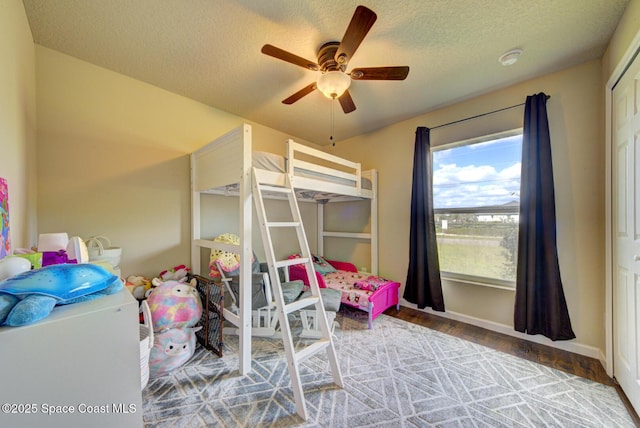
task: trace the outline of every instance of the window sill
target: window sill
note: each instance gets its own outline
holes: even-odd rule
[[[444,280],[460,283],[473,285],[504,290],[509,291],[515,291],[515,284],[512,286],[498,284],[486,282],[482,282],[481,280],[477,280],[459,277],[442,272],[440,277]]]

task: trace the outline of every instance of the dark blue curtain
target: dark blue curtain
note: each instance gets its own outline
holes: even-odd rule
[[[423,127],[417,127],[416,134],[414,156],[413,179],[411,203],[410,244],[409,266],[405,288],[403,296],[407,301],[416,304],[418,308],[422,309],[428,306],[437,311],[445,311],[442,289],[436,241],[432,185],[433,169],[430,147],[429,128]]]
[[[515,330],[533,335],[541,334],[553,340],[567,340],[575,338],[571,325],[561,280],[557,253],[556,238],[555,200],[550,137],[546,105],[547,97],[544,93],[528,96],[525,105],[522,157],[518,253],[514,321]]]

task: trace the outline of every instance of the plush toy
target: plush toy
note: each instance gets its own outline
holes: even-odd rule
[[[147,299],[151,315],[153,328],[155,332],[171,328],[181,328],[192,327],[199,321],[202,314],[202,305],[200,297],[195,287],[186,283],[172,280],[161,283],[156,287],[151,289]]]
[[[146,278],[142,276],[131,275],[126,278],[125,286],[137,300],[142,300],[145,298],[146,293],[151,287],[151,281]]]
[[[202,327],[190,328],[170,329],[154,335],[154,344],[150,351],[149,362],[149,367],[150,377],[158,377],[170,372],[179,367],[191,358],[195,350],[196,340],[195,332],[199,331]]]
[[[31,270],[32,265],[30,261],[20,257],[8,256],[3,259],[0,259],[0,280],[3,280],[24,272]]]
[[[203,309],[199,294],[195,287],[196,279],[192,280],[191,284],[175,280],[160,282],[158,278],[154,278],[152,282],[156,287],[151,289],[147,299],[154,333],[154,345],[151,350],[149,363],[150,377],[157,377],[172,371],[190,359],[194,352],[196,343],[195,332],[203,327],[190,328],[200,321]]]
[[[165,270],[161,272],[158,278],[162,282],[171,280],[185,282],[187,279],[187,275],[190,269],[184,265],[179,265],[169,270]]]
[[[210,254],[209,269],[209,276],[214,279],[219,278],[221,274],[218,269],[222,269],[227,277],[239,275],[240,265],[240,254],[235,252],[230,252],[222,250],[212,249]],[[223,234],[216,236],[213,241],[238,246],[240,245],[240,239],[237,235],[229,233],[223,233]],[[254,251],[252,258],[252,273],[260,273],[260,264]]]
[[[40,269],[27,271],[0,281],[0,325],[19,326],[33,323],[42,319],[49,315],[55,305],[66,305],[94,299],[117,292],[123,287],[122,281],[102,267],[90,264],[57,264],[44,267]]]

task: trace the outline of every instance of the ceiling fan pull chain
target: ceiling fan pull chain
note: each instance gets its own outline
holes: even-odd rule
[[[330,127],[330,143],[331,141],[333,147],[335,147],[335,142],[333,138],[334,130],[334,107],[336,100],[335,96],[331,102],[331,107],[330,118],[331,122]]]

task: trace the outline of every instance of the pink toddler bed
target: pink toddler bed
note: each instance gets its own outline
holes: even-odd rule
[[[341,303],[368,312],[368,328],[373,329],[373,320],[387,309],[395,305],[399,311],[399,293],[400,283],[392,281],[366,273],[358,272],[356,267],[352,263],[320,259],[330,265],[336,270],[322,274],[316,268],[316,275],[319,287],[336,289],[342,292]],[[289,271],[290,280],[302,280],[306,286],[310,284],[303,264],[290,266]]]

